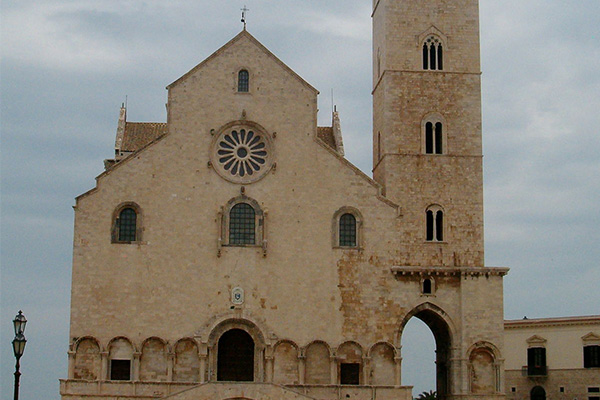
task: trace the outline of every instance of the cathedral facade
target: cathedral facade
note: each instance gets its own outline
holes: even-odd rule
[[[504,396],[503,303],[502,280],[508,269],[484,266],[479,26],[478,0],[373,0],[373,178],[366,175],[345,159],[339,116],[334,111],[330,127],[317,127],[317,91],[245,30],[168,87],[167,123],[127,122],[126,108],[122,108],[118,125],[114,159],[108,160],[93,189],[76,198],[68,378],[60,382],[62,399],[113,400],[125,398],[220,399],[412,399],[410,384],[402,379],[402,330],[415,317],[428,324],[435,338],[438,399],[490,399]]]

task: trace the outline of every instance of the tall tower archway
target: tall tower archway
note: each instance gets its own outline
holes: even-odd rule
[[[416,318],[424,322],[430,329],[435,339],[436,389],[438,400],[446,400],[451,394],[451,379],[452,375],[451,353],[453,342],[453,336],[451,327],[449,321],[445,318],[443,311],[428,302],[417,307],[404,318],[401,324],[399,332],[399,342],[402,343],[402,336],[405,326],[412,318]],[[403,381],[401,385],[409,385],[412,383]]]

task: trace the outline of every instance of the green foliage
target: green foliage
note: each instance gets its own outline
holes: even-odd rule
[[[419,394],[415,399],[416,400],[437,400],[437,392],[432,390],[428,391],[430,392],[425,391]]]

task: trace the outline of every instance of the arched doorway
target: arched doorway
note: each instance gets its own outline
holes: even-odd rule
[[[546,400],[546,393],[543,387],[539,386],[534,386],[536,387],[533,387],[530,393],[530,399],[533,400]]]
[[[437,307],[429,303],[425,303],[415,309],[406,316],[402,323],[400,333],[401,335],[407,323],[414,317],[425,323],[433,335],[435,346],[435,371],[437,400],[445,400],[448,396],[451,387],[450,382],[450,350],[452,346],[452,340],[450,328],[447,322],[442,316],[445,313]],[[404,378],[401,385],[410,385],[412,382],[404,382]],[[405,344],[401,340],[402,347]]]
[[[219,339],[218,344],[217,355],[218,359],[217,364],[217,381],[254,381],[254,359],[255,345],[253,339],[248,333],[241,329],[231,329],[224,333]]]

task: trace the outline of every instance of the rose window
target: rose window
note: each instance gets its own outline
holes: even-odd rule
[[[234,126],[222,132],[218,135],[214,144],[213,159],[213,164],[218,173],[224,178],[233,182],[240,183],[250,183],[259,179],[271,168],[270,140],[267,135],[251,127]]]

